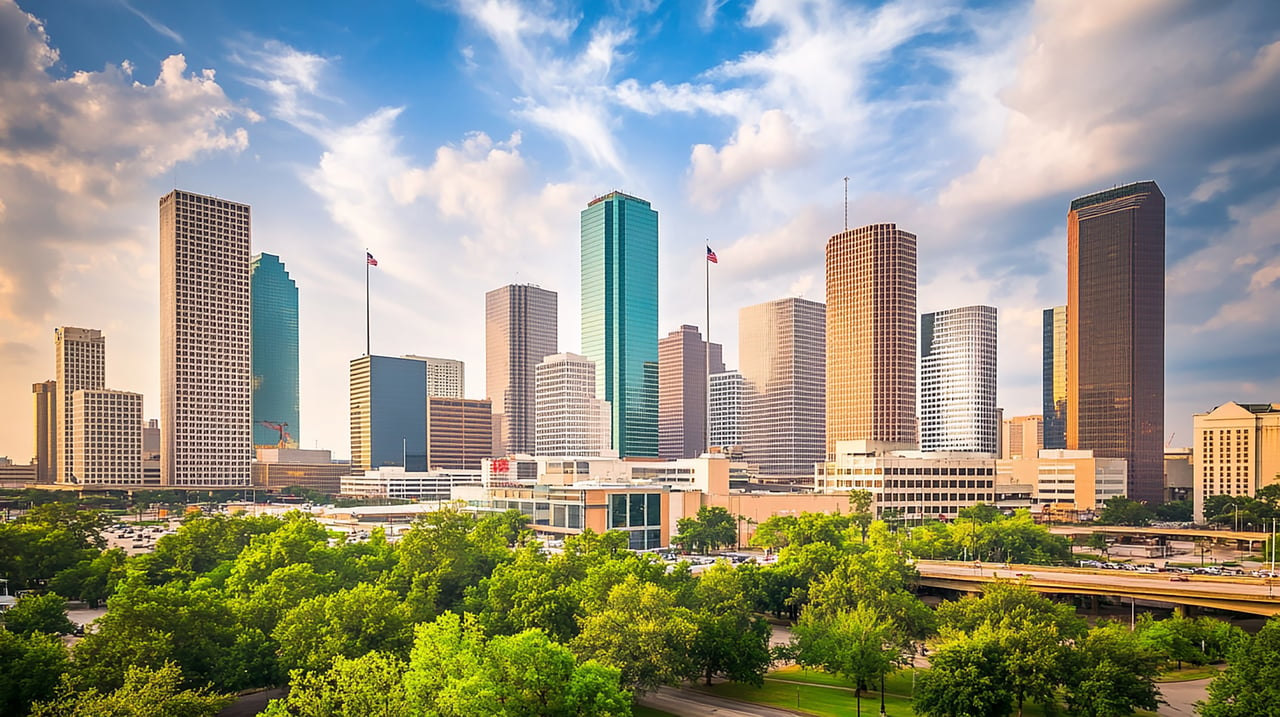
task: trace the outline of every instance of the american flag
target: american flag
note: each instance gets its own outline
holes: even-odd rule
[[[706,248],[706,257],[708,262],[714,263],[718,263],[718,257],[708,245]]]
[[[367,259],[367,264],[373,266],[379,266],[377,261],[372,254],[367,251],[366,253]]]

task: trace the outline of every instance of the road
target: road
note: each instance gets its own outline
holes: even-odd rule
[[[1194,706],[1196,702],[1206,699],[1209,679],[1203,679],[1172,683],[1163,683],[1159,685],[1162,696],[1166,703],[1159,707],[1157,714],[1163,717],[1191,717],[1195,715]]]
[[[1246,596],[1266,601],[1273,588],[1259,578],[1232,578],[1212,576],[1188,575],[1188,582],[1171,582],[1167,573],[1143,573],[1115,570],[1093,570],[1023,565],[1016,565],[1007,570],[1000,564],[985,563],[976,569],[973,563],[930,561],[920,560],[915,567],[923,577],[956,578],[973,579],[980,576],[989,579],[993,574],[999,577],[1015,579],[1022,575],[1028,575],[1038,583],[1048,582],[1107,589],[1126,588],[1130,590],[1165,593],[1195,594],[1236,598]],[[1280,604],[1280,591],[1276,591],[1275,603]]]

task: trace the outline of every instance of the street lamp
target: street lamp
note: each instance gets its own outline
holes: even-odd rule
[[[1239,532],[1239,509],[1238,503],[1233,503],[1229,506],[1234,510],[1234,521],[1235,531]]]

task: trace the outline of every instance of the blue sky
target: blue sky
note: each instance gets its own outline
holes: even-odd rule
[[[162,3],[143,0],[0,1],[0,406],[0,452],[24,463],[32,451],[29,384],[52,377],[54,326],[100,327],[107,334],[108,386],[146,394],[146,416],[159,415],[157,198],[174,186],[252,204],[254,249],[280,255],[301,289],[302,441],[348,455],[346,362],[363,352],[364,247],[381,261],[373,276],[373,351],[465,359],[469,396],[483,396],[483,293],[508,282],[532,282],[560,293],[560,348],[578,351],[578,213],[592,197],[616,188],[647,198],[660,213],[660,325],[664,334],[684,323],[703,325],[702,244],[714,247],[712,335],[736,366],[738,308],[792,294],[822,300],[824,241],[843,226],[843,177],[849,176],[850,225],[889,221],[919,235],[920,311],[984,302],[1000,309],[1000,401],[1008,416],[1040,412],[1040,310],[1065,300],[1065,215],[1070,198],[1132,180],[1157,179],[1168,199],[1167,435],[1179,446],[1189,441],[1191,414],[1228,401],[1280,401],[1280,36],[1280,4],[1174,0],[993,2],[768,0],[753,2],[396,2]]]

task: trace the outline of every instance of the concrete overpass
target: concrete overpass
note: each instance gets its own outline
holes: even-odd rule
[[[1166,540],[1194,541],[1201,540],[1224,541],[1234,541],[1240,544],[1242,549],[1254,550],[1254,544],[1261,545],[1270,537],[1270,533],[1264,532],[1225,530],[1216,530],[1204,528],[1186,528],[1182,529],[1145,527],[1111,526],[1051,526],[1050,531],[1054,534],[1068,536],[1087,536],[1093,533],[1102,533],[1115,536],[1144,537],[1161,537]]]
[[[1168,573],[1151,574],[1113,570],[1094,570],[1025,565],[983,564],[921,560],[915,566],[920,575],[919,584],[923,586],[975,593],[984,584],[999,578],[1014,580],[1025,579],[1029,587],[1046,594],[1107,596],[1164,602],[1176,605],[1219,609],[1269,617],[1280,613],[1280,589],[1264,579],[1187,575],[1188,581],[1171,581]]]

